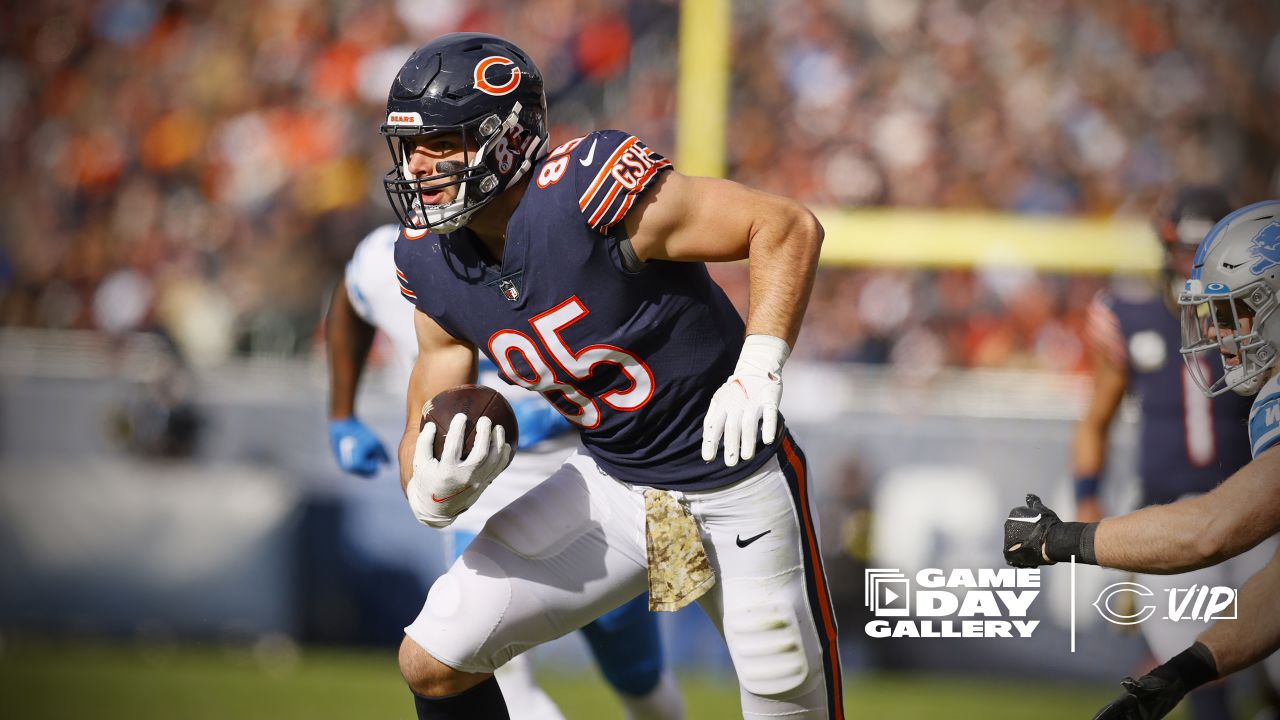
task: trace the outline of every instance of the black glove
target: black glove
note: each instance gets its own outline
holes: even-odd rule
[[[1137,680],[1127,677],[1121,683],[1126,692],[1104,707],[1094,716],[1094,720],[1157,720],[1166,716],[1181,700],[1188,691],[1181,680],[1161,678],[1148,674]]]
[[[1046,541],[1050,528],[1062,522],[1056,513],[1045,506],[1037,495],[1029,493],[1026,497],[1026,506],[1012,508],[1004,524],[1004,555],[1009,566],[1030,568],[1053,563],[1046,559],[1042,551]]]

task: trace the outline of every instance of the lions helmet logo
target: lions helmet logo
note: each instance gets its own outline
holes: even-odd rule
[[[1280,264],[1280,221],[1273,221],[1257,233],[1252,240],[1252,246],[1250,250],[1250,255],[1259,259],[1250,269],[1253,274],[1258,275],[1273,266]]]
[[[521,79],[521,71],[511,59],[501,56],[489,56],[479,62],[474,71],[474,83],[476,88],[489,95],[498,96],[505,95],[515,90],[519,86]],[[494,84],[487,79],[487,74],[490,69],[496,67],[500,68],[510,66],[508,79],[500,84]]]

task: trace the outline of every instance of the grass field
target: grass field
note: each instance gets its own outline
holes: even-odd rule
[[[187,720],[258,719],[412,718],[413,712],[390,651],[307,650],[300,655],[290,647],[252,651],[245,649],[105,646],[10,643],[0,655],[0,718],[44,720],[80,718],[141,720],[183,718]],[[1089,717],[1114,694],[1113,688],[898,675],[857,678],[846,684],[846,708],[849,718],[1016,720],[1077,720]],[[570,720],[607,720],[623,717],[619,706],[595,675],[542,674],[542,682]],[[681,674],[690,720],[738,717],[736,689],[728,677]]]

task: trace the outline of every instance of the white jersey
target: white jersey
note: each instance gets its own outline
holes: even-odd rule
[[[1266,382],[1257,394],[1251,409],[1248,424],[1252,455],[1256,457],[1264,451],[1280,442],[1280,372],[1275,372],[1271,378]]]
[[[360,242],[345,269],[345,281],[352,306],[360,317],[387,335],[395,351],[393,372],[401,388],[405,387],[418,350],[413,305],[402,297],[394,263],[394,247],[401,228],[392,224],[376,228]],[[511,465],[493,482],[472,507],[458,517],[450,528],[478,533],[490,516],[551,475],[578,444],[576,434],[569,432],[515,453]],[[505,383],[486,360],[481,365],[479,382],[498,391],[512,404],[527,402],[546,403],[539,393]]]

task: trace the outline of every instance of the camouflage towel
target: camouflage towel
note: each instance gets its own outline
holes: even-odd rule
[[[649,589],[649,610],[654,611],[676,611],[697,599],[716,584],[715,574],[711,567],[694,518],[669,492],[649,488],[644,494],[646,509],[646,537]]]

